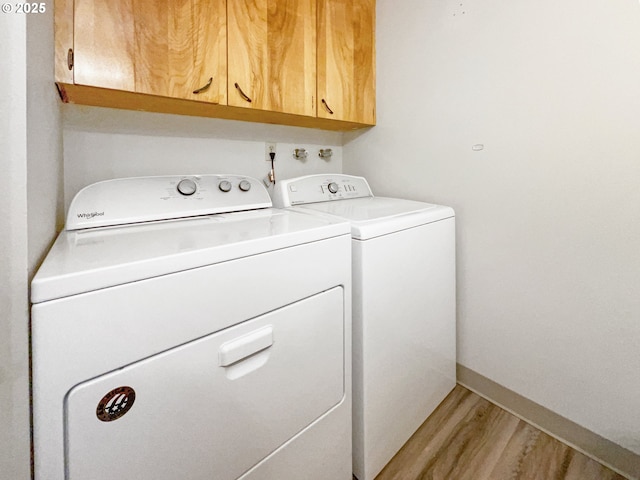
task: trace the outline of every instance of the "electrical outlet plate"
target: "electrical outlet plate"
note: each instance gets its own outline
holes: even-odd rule
[[[276,151],[277,144],[274,142],[266,142],[265,145],[265,160],[267,161],[271,161],[270,153],[275,153]]]

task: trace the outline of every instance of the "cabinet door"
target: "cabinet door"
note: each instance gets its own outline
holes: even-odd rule
[[[318,0],[318,66],[317,89],[318,100],[317,113],[318,117],[375,125],[375,0]]]
[[[228,80],[228,105],[257,109],[311,116],[315,116],[316,68],[316,11],[315,0],[228,0],[228,57],[229,61]]]
[[[78,84],[171,97],[226,104],[226,0],[178,0],[157,3],[140,0],[76,0],[74,12],[74,83]]]

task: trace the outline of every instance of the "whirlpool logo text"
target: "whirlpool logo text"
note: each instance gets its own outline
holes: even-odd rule
[[[78,213],[77,216],[78,218],[91,219],[95,217],[104,216],[104,211],[100,212],[94,212],[82,213]]]

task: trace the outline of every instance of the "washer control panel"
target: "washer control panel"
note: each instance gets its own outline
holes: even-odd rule
[[[374,196],[365,178],[361,177],[339,174],[328,175],[320,174],[279,181],[274,187],[273,196],[273,202],[275,207],[283,208],[295,205]]]
[[[137,177],[109,180],[92,184],[78,192],[71,203],[67,215],[66,230],[73,230],[179,218],[211,214],[224,213],[272,207],[271,200],[265,186],[259,181],[251,177],[235,175],[208,175],[201,175]]]

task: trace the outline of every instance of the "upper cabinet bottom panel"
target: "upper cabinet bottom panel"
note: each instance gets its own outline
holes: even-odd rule
[[[58,83],[57,86],[63,102],[84,105],[140,111],[196,116],[272,124],[276,124],[337,131],[347,131],[360,129],[372,126],[366,124],[275,112],[220,105],[203,102],[148,95],[131,92],[78,85]]]

